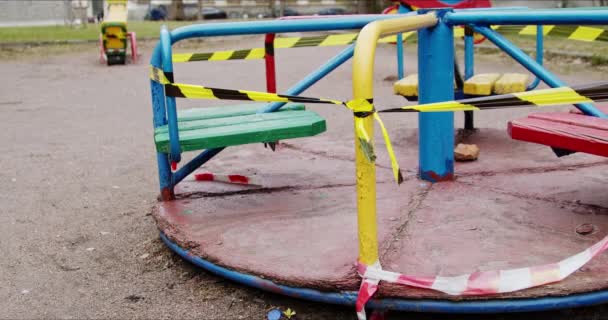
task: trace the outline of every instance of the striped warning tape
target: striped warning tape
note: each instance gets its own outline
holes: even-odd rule
[[[262,185],[251,177],[243,175],[236,175],[216,174],[206,172],[202,173],[194,173],[194,181],[216,182],[220,182],[233,184],[248,185]]]
[[[171,97],[180,98],[203,99],[236,100],[266,102],[292,102],[342,105],[351,110],[355,118],[355,126],[357,137],[360,143],[362,151],[370,162],[374,162],[376,158],[371,140],[370,134],[367,132],[363,123],[363,119],[372,116],[374,120],[378,123],[381,129],[392,166],[395,179],[399,184],[403,182],[403,177],[396,159],[388,133],[380,117],[375,110],[373,103],[373,99],[356,99],[346,102],[338,100],[309,97],[305,97],[272,93],[243,90],[225,89],[186,84],[173,83],[173,73],[165,73],[161,69],[151,66],[150,78],[154,81],[164,85],[165,95]]]
[[[380,126],[391,161],[395,178],[400,184],[403,180],[399,167],[395,158],[390,139],[383,123],[378,113],[393,112],[446,112],[534,106],[542,106],[596,102],[608,100],[608,81],[598,83],[579,86],[537,90],[526,92],[442,102],[388,109],[377,111],[373,104],[373,99],[357,99],[346,102],[332,99],[296,96],[254,91],[215,88],[196,85],[174,83],[168,79],[173,79],[173,74],[165,73],[160,69],[152,67],[150,75],[151,79],[164,85],[166,96],[181,98],[235,100],[269,102],[292,102],[342,105],[351,110],[355,117],[355,127],[362,150],[370,162],[375,162],[375,156],[370,136],[365,130],[362,119],[371,116]]]
[[[489,109],[521,107],[536,106],[540,107],[553,105],[583,103],[598,102],[608,100],[608,81],[597,83],[578,86],[536,90],[525,92],[458,100],[433,103],[380,110],[379,113],[390,112],[432,112],[471,111]]]
[[[554,105],[608,101],[608,81],[578,86],[536,90],[525,92],[441,102],[387,109],[376,111],[381,113],[390,112],[436,112],[471,111],[489,109]],[[271,102],[293,102],[343,105],[354,111],[355,115],[368,116],[375,112],[372,100],[356,100],[345,102],[338,100],[285,95],[263,92],[214,88],[194,85],[174,83],[170,82],[161,69],[152,67],[151,75],[152,79],[165,85],[166,96],[183,98],[241,100]]]
[[[274,48],[290,48],[320,46],[339,46],[352,44],[357,40],[358,33],[349,33],[347,34],[337,34],[308,37],[300,37],[278,38],[274,40]],[[173,62],[212,61],[237,60],[242,59],[248,60],[259,59],[264,58],[266,50],[265,48],[252,48],[254,49],[232,50],[204,53],[179,53],[173,54]],[[591,42],[596,41],[608,42],[608,30],[593,27],[561,25],[560,26],[550,25],[545,25],[543,28],[543,35],[550,37],[566,38],[572,40]],[[491,28],[502,34],[515,34],[525,36],[534,36],[538,33],[535,25],[518,26],[506,25],[492,26]],[[454,36],[459,38],[465,36],[465,28],[461,27],[454,28]],[[395,35],[381,38],[378,42],[383,43],[393,43],[397,41]],[[418,34],[414,31],[402,33],[403,40],[414,39]]]
[[[595,257],[608,249],[608,235],[592,246],[579,253],[558,262],[544,265],[506,270],[485,271],[450,277],[436,276],[432,277],[424,276],[406,275],[383,270],[379,263],[368,266],[359,263],[358,271],[363,280],[356,303],[356,311],[360,320],[365,320],[365,305],[377,290],[379,281],[395,283],[412,287],[435,290],[451,295],[473,295],[478,296],[512,292],[561,281],[585,265]]]
[[[244,60],[260,59],[264,58],[266,50],[263,48],[252,48],[254,49],[237,50],[225,51],[221,51],[206,53],[177,53],[172,55],[173,62],[180,62],[203,61],[214,61],[237,60],[246,59]]]

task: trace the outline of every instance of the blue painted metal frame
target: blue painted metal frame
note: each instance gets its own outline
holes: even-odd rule
[[[590,306],[608,302],[608,290],[567,296],[519,299],[495,299],[467,301],[434,300],[426,299],[397,299],[393,298],[379,299],[372,299],[366,306],[371,309],[408,311],[415,312],[449,313],[470,314],[482,314],[542,311]],[[355,306],[357,291],[335,292],[323,292],[312,289],[292,287],[278,284],[269,280],[227,269],[196,256],[174,243],[161,232],[160,237],[165,244],[173,251],[189,262],[214,274],[238,283],[270,292],[300,299],[304,299],[316,302],[327,303],[349,306]]]
[[[608,22],[608,10],[599,15],[597,11],[578,11],[574,17],[550,10],[535,11],[531,14],[519,12],[515,14],[508,11],[482,12],[488,10],[477,10],[473,12],[442,10],[438,13],[441,21],[436,27],[419,31],[420,99],[422,103],[449,100],[453,98],[453,36],[451,24],[534,24],[541,23],[552,24],[569,23],[604,24]],[[426,312],[461,313],[485,313],[537,311],[585,306],[608,302],[608,290],[568,296],[530,299],[467,301],[383,299],[373,300],[367,305],[371,308]],[[251,23],[233,23],[184,27],[161,36],[161,43],[154,51],[151,61],[152,66],[162,67],[165,72],[172,72],[172,66],[162,61],[170,61],[170,44],[168,52],[163,43],[173,43],[191,37],[307,31],[317,31],[335,29],[357,29],[374,20],[391,18],[387,16],[370,16],[363,19],[336,19],[330,23],[331,19],[315,20],[300,20],[256,23],[254,28]],[[424,114],[420,113],[420,170],[422,178],[434,181],[450,176],[453,172],[453,113]],[[348,305],[355,305],[357,292],[330,293],[307,289],[283,286],[264,279],[223,268],[191,254],[170,241],[162,232],[161,237],[166,245],[185,259],[220,276],[251,286],[281,294],[321,302]],[[157,154],[161,191],[173,186],[191,172],[224,149],[213,149],[205,151],[172,175],[169,166],[169,160],[174,158],[161,153]],[[480,32],[523,65],[545,81],[555,81],[554,77],[532,59],[488,28],[477,26]],[[163,85],[151,81],[151,88],[155,127],[176,123],[175,103],[165,97]],[[354,51],[352,45],[290,89],[288,94],[298,94],[349,59]],[[263,112],[271,112],[279,109],[283,103],[272,103]],[[434,64],[420,63],[429,58],[433,58]]]
[[[454,49],[453,26],[439,22],[435,27],[418,30],[418,53],[419,97],[420,104],[452,100],[454,99]],[[434,112],[432,113],[419,113],[419,177],[425,180],[435,182],[452,179],[454,171],[453,161],[454,157],[454,112]],[[437,15],[441,22],[445,14],[453,11],[453,9],[442,9],[437,11]],[[430,10],[418,10],[422,14]]]
[[[367,15],[341,18],[334,18],[248,22],[241,22],[194,25],[178,28],[170,32],[165,28],[161,30],[161,40],[154,50],[150,62],[153,67],[161,68],[172,76],[171,46],[177,42],[188,38],[237,35],[338,30],[359,29],[373,21],[393,18],[388,15]],[[179,145],[179,136],[177,125],[177,115],[175,103],[175,98],[164,96],[164,86],[151,80],[151,91],[154,121],[153,122],[155,128],[168,124],[170,137],[170,154],[157,153],[157,157],[161,195],[161,200],[170,200],[174,198],[174,186],[203,164],[221,152],[224,148],[205,150],[188,163],[184,165],[176,172],[172,172],[170,163],[181,161],[181,149]],[[292,87],[285,93],[295,95],[302,92],[352,57],[354,46],[350,46]],[[272,103],[262,112],[270,112],[278,110],[285,103]],[[416,11],[408,14],[416,15]]]

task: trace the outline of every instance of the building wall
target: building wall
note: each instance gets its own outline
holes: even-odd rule
[[[34,0],[6,0],[4,1],[0,1],[0,25],[35,25],[62,24],[66,15],[66,4],[62,1]]]
[[[241,17],[247,13],[250,17],[254,17],[258,14],[263,13],[269,13],[270,0],[203,0],[203,6],[220,8],[230,14]],[[301,14],[313,14],[324,8],[330,8],[337,7],[344,8],[352,13],[356,13],[357,7],[357,0],[286,0],[285,6],[289,8],[294,9]],[[149,0],[150,5],[170,5],[171,0]],[[196,0],[184,0],[184,3],[194,5],[199,2]],[[279,1],[275,1],[277,10],[279,7]],[[143,4],[142,0],[138,0],[138,3]],[[368,0],[358,0],[361,1],[370,1]],[[387,6],[390,4],[387,0]]]

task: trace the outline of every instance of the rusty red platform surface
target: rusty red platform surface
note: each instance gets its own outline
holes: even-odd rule
[[[608,162],[604,158],[581,154],[558,158],[545,146],[511,140],[504,130],[483,129],[463,142],[479,144],[481,154],[478,161],[456,164],[457,180],[432,185],[417,179],[415,175],[417,162],[415,130],[401,130],[393,137],[406,180],[400,187],[394,183],[382,146],[378,146],[378,220],[381,263],[386,270],[418,275],[457,275],[476,271],[523,267],[555,262],[583,250],[605,236],[608,231],[608,199],[605,195],[605,182],[608,175]],[[159,204],[153,212],[159,228],[174,242],[196,255],[227,268],[263,277],[281,284],[330,291],[357,290],[360,279],[354,270],[358,249],[353,151],[350,137],[333,138],[321,137],[288,141],[277,153],[265,151],[261,146],[253,145],[226,151],[204,169],[216,173],[247,174],[263,182],[261,186],[240,186],[209,182],[187,181],[180,186],[180,199]],[[602,255],[561,283],[506,294],[499,297],[521,297],[556,296],[608,288],[608,256]],[[379,296],[440,299],[462,299],[433,291],[417,289],[382,283]],[[576,228],[583,224],[593,225],[591,234],[578,234]],[[463,299],[486,299],[474,296]]]

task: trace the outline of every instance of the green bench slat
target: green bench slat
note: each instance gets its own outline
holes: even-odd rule
[[[180,132],[191,130],[211,128],[234,125],[239,125],[243,123],[247,123],[262,122],[270,120],[289,120],[298,117],[307,116],[310,114],[302,110],[300,111],[278,112],[266,114],[257,114],[255,113],[247,115],[242,115],[230,117],[214,118],[203,120],[196,120],[186,121],[178,120],[178,127]],[[155,134],[168,133],[168,126],[163,126],[155,129]]]
[[[190,109],[178,111],[178,121],[186,121],[210,119],[229,117],[254,114],[263,109],[269,104],[265,103],[249,103],[247,104],[243,104],[226,106]],[[296,103],[288,103],[276,112],[301,110],[305,110],[304,104]]]
[[[287,112],[281,112],[258,114],[212,119],[201,121],[181,121],[179,125],[180,145],[183,152],[189,151],[265,142],[271,142],[288,139],[312,136],[324,132],[326,128],[325,120],[312,111],[291,111]],[[169,137],[166,126],[156,128],[155,135],[156,148],[160,152],[169,152]]]

